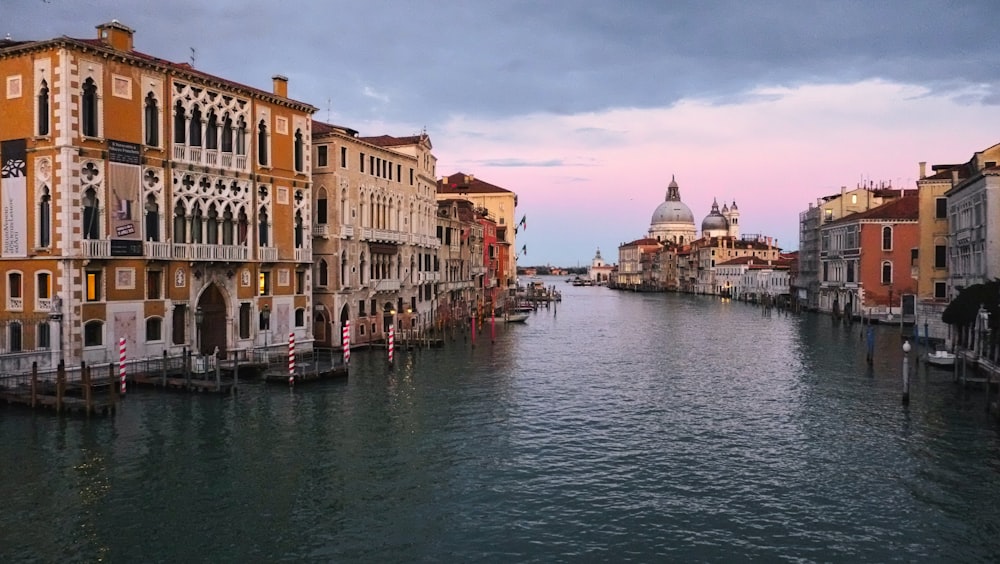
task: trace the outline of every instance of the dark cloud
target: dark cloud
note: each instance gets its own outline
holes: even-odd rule
[[[723,103],[742,99],[753,87],[853,81],[874,78],[920,84],[938,93],[974,84],[982,85],[981,95],[962,100],[973,105],[1000,103],[1000,60],[995,55],[999,40],[992,27],[993,1],[950,2],[942,0],[885,1],[741,1],[691,2],[575,0],[562,2],[437,0],[428,2],[352,0],[323,3],[228,0],[130,4],[115,0],[0,0],[0,32],[19,38],[44,38],[62,35],[93,37],[95,24],[115,18],[136,29],[138,49],[174,61],[187,61],[194,47],[196,66],[208,72],[266,89],[277,72],[293,78],[289,92],[298,99],[332,111],[347,124],[363,121],[438,123],[451,114],[491,118],[539,112],[569,114],[625,107],[642,108],[668,106],[685,97],[704,97]]]

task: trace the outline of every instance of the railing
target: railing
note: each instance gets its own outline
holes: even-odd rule
[[[295,262],[300,263],[312,263],[312,248],[295,248]]]
[[[236,170],[245,170],[247,165],[247,155],[236,155]]]
[[[35,304],[35,311],[48,312],[52,311],[52,298],[37,298]]]
[[[201,163],[202,159],[202,147],[188,147],[188,160],[197,163]]]
[[[259,247],[258,250],[258,260],[262,262],[266,262],[273,263],[278,261],[278,248],[274,247]]]
[[[111,256],[111,244],[109,239],[101,240],[85,239],[80,241],[81,256],[84,258],[107,258]]]
[[[169,243],[148,241],[144,243],[144,253],[146,258],[160,260],[168,260],[172,258],[171,253],[171,246]]]
[[[319,224],[317,225],[313,225],[312,230],[312,237],[320,237],[324,239],[329,239],[329,224]]]
[[[205,150],[205,164],[211,166],[217,166],[219,153],[217,150]]]
[[[23,311],[23,298],[19,297],[9,297],[7,301],[7,309],[10,311]]]
[[[173,149],[173,160],[187,160],[186,147],[185,145],[174,144]]]
[[[233,167],[233,153],[223,152],[221,156],[221,161],[222,165],[221,166],[228,169]]]
[[[171,244],[160,243],[159,245],[166,245],[171,247],[173,258],[183,260],[242,262],[249,260],[249,249],[244,245],[192,244],[177,243]],[[153,256],[147,253],[147,258],[164,258],[168,259],[171,257]],[[157,253],[161,252],[161,247],[156,247]]]
[[[374,280],[370,281],[370,289],[375,292],[392,292],[399,291],[400,287],[400,281],[397,279],[383,279],[379,280]]]
[[[342,225],[341,228],[341,235],[340,235],[342,239],[349,238],[354,236],[354,226],[348,225]]]

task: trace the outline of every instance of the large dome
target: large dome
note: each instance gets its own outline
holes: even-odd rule
[[[689,207],[681,201],[676,201],[666,200],[657,207],[652,216],[651,224],[674,223],[687,223],[694,224],[694,217]]]
[[[652,216],[649,235],[659,241],[685,244],[695,239],[696,233],[694,217],[689,207],[681,201],[677,182],[673,177],[670,183],[665,200],[655,210]]]

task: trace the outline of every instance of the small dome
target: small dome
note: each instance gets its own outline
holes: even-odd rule
[[[718,206],[717,201],[713,201],[713,203],[710,214],[706,216],[702,223],[702,230],[703,234],[709,231],[728,231],[729,227],[728,221],[721,213]]]

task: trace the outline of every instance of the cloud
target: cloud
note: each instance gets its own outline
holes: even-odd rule
[[[362,89],[362,93],[365,97],[376,100],[385,104],[388,104],[390,100],[388,95],[378,92],[372,87],[368,85],[364,85]]]

